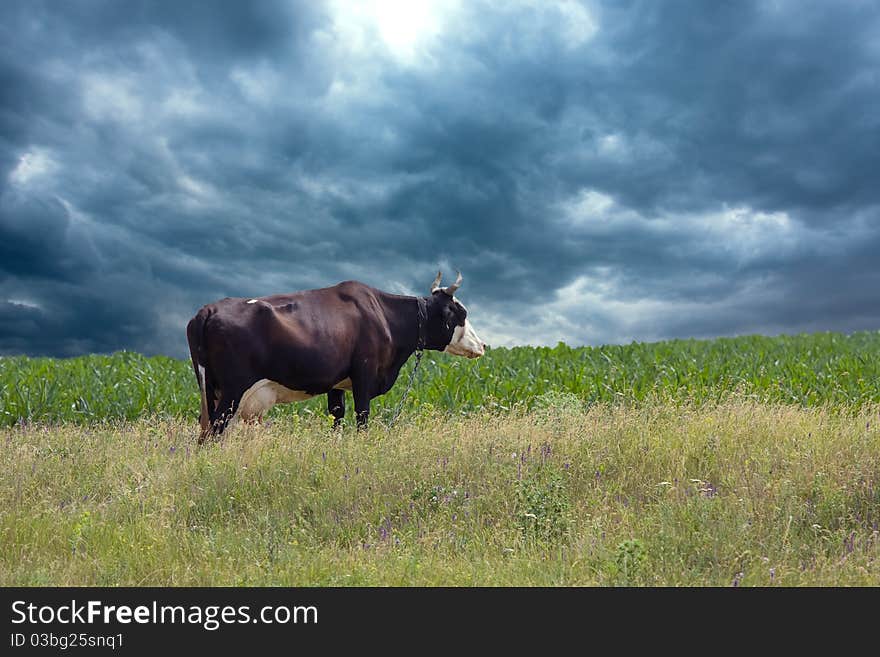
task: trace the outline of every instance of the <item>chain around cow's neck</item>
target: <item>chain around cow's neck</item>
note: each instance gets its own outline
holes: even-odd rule
[[[416,362],[411,372],[407,386],[389,422],[389,427],[395,423],[401,411],[407,397],[413,385],[416,373],[419,367],[425,346],[425,334],[427,318],[426,300],[421,297],[417,297],[418,311],[418,337],[416,351]]]
[[[425,299],[421,297],[417,297],[418,311],[418,339],[416,351],[421,352],[425,347],[425,333],[426,329],[425,325],[427,321],[427,312]]]

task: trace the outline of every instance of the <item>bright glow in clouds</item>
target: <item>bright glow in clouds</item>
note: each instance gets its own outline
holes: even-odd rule
[[[459,0],[369,0],[361,2],[350,2],[346,0],[334,0],[331,5],[337,29],[347,44],[355,50],[370,49],[376,37],[398,59],[410,63],[417,58],[422,48],[441,33],[450,14],[458,8]]]
[[[396,53],[411,54],[418,43],[423,40],[432,37],[436,32],[436,19],[432,14],[437,8],[438,3],[422,2],[412,2],[408,0],[379,0],[373,4],[372,11],[376,25],[383,40]]]

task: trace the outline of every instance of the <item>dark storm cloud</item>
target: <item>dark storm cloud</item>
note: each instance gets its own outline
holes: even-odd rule
[[[875,181],[880,155],[879,11],[873,3],[436,2],[427,20],[402,6],[383,14],[381,3],[349,5],[296,2],[96,2],[6,2],[0,14],[0,352],[63,355],[125,348],[180,356],[185,352],[184,325],[199,305],[225,295],[256,295],[358,279],[396,292],[424,292],[438,266],[466,274],[462,293],[484,338],[493,343],[593,343],[761,332],[879,328],[880,308],[872,296],[880,280],[880,187]]]

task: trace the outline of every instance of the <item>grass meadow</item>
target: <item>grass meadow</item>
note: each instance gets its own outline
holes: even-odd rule
[[[418,379],[403,416],[392,428],[383,422],[397,398],[383,399],[368,433],[332,430],[319,402],[279,407],[262,427],[240,425],[218,442],[196,447],[198,399],[189,363],[124,354],[58,361],[17,357],[0,359],[0,472],[0,585],[126,585],[783,586],[880,586],[880,382],[877,375],[878,333],[666,342],[618,347],[493,350],[477,362],[433,357]]]

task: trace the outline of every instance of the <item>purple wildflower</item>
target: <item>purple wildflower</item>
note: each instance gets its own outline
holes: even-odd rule
[[[381,524],[379,528],[379,537],[381,541],[387,540],[391,530],[391,522],[389,518],[385,518]]]

